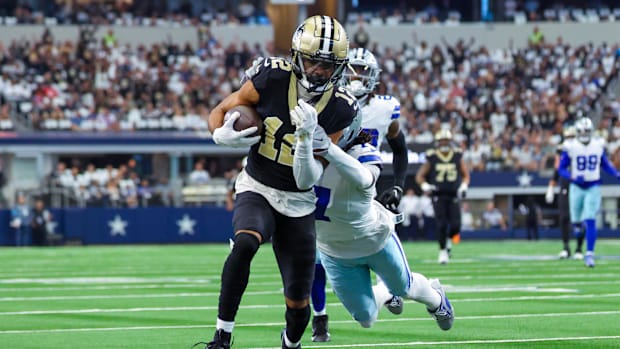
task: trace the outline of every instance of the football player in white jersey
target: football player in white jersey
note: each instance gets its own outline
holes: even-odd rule
[[[396,295],[412,299],[425,305],[430,315],[435,318],[441,330],[449,330],[454,320],[454,310],[438,280],[428,280],[425,276],[410,271],[404,252],[394,228],[394,214],[374,199],[376,193],[375,184],[380,173],[382,163],[379,152],[368,142],[371,135],[355,130],[356,120],[346,129],[344,135],[337,145],[322,141],[327,138],[321,126],[315,126],[313,140],[297,138],[293,162],[295,172],[321,173],[321,177],[315,186],[317,201],[315,214],[317,237],[317,248],[320,252],[321,261],[335,293],[353,317],[362,327],[370,327],[376,321],[380,307]],[[329,164],[325,169],[313,155],[321,155]],[[379,281],[377,285],[372,286],[371,270],[377,274]],[[303,120],[297,120],[292,116],[294,124],[304,124]],[[315,149],[323,149],[319,154]]]
[[[400,102],[395,98],[388,95],[376,95],[374,92],[380,81],[379,78],[381,70],[375,57],[369,50],[362,48],[354,48],[349,51],[348,57],[350,69],[344,72],[342,83],[348,91],[356,97],[361,108],[362,122],[362,127],[371,137],[370,144],[379,149],[385,139],[392,149],[393,157],[392,163],[394,179],[391,187],[381,193],[377,198],[386,208],[396,213],[401,200],[406,177],[408,161],[408,154],[404,135],[400,128],[398,120],[400,116]],[[316,342],[324,342],[329,341],[330,337],[328,330],[328,318],[325,308],[325,272],[317,259],[311,297],[313,306],[312,339]],[[393,311],[402,305],[402,301],[398,296],[389,301],[389,309]]]
[[[601,204],[601,194],[600,190],[601,178],[600,168],[620,179],[620,175],[608,159],[605,152],[605,140],[592,135],[593,129],[593,123],[589,118],[585,117],[578,120],[575,125],[576,138],[566,141],[561,155],[558,170],[559,175],[571,181],[569,189],[569,197],[571,222],[575,225],[583,224],[585,228],[586,245],[585,266],[590,267],[595,267],[594,251],[597,235],[595,219]]]

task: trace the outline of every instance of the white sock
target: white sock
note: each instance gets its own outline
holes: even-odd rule
[[[427,308],[432,310],[438,308],[441,303],[441,297],[437,291],[430,286],[430,282],[424,275],[417,273],[411,273],[412,280],[412,284],[410,289],[408,290],[407,295],[408,298],[421,303],[425,304]]]
[[[286,331],[284,331],[284,339],[285,345],[289,348],[295,348],[300,345],[301,341],[296,342],[294,343],[289,340],[287,336]]]
[[[216,322],[216,329],[223,329],[225,332],[232,333],[235,323],[234,321],[225,321],[218,318]]]
[[[318,316],[327,315],[326,308],[325,308],[320,311],[314,311],[313,314],[314,316]]]

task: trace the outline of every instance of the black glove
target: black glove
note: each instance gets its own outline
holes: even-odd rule
[[[384,191],[378,198],[378,201],[385,207],[389,210],[395,213],[399,213],[398,206],[402,198],[403,191],[401,187],[397,186],[394,186],[389,189]]]

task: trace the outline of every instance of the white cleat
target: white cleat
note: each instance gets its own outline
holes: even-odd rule
[[[438,262],[439,264],[444,265],[448,263],[449,261],[449,255],[446,249],[439,251]]]
[[[430,282],[431,287],[437,291],[441,297],[441,302],[438,308],[434,310],[427,309],[428,313],[435,319],[438,325],[441,329],[445,331],[450,330],[453,324],[455,315],[454,313],[454,309],[447,297],[443,288],[440,283],[438,279],[431,279]]]
[[[559,254],[559,256],[558,254],[559,259],[567,259],[569,256],[569,254],[567,250],[562,250]]]
[[[582,252],[575,252],[574,256],[573,254],[573,259],[578,260],[583,260],[584,258],[584,256]]]

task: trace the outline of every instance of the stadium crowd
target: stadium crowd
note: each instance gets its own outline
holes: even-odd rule
[[[602,98],[610,80],[617,75],[616,58],[619,44],[587,45],[576,46],[563,42],[561,38],[545,41],[544,36],[529,42],[528,47],[516,48],[510,43],[506,49],[490,50],[471,39],[433,46],[417,38],[398,47],[385,47],[373,42],[355,40],[361,36],[353,35],[352,46],[368,45],[378,58],[383,69],[380,92],[396,96],[402,103],[401,118],[409,144],[431,144],[436,129],[449,127],[464,151],[467,163],[473,170],[532,169],[548,168],[563,126],[570,123],[580,114],[593,112],[595,103],[601,102],[603,112],[597,127],[610,139],[610,155],[618,149],[620,103],[616,99]],[[238,87],[243,72],[255,57],[274,54],[269,45],[252,47],[245,43],[223,46],[206,31],[197,46],[163,41],[150,47],[119,45],[111,28],[100,41],[95,40],[92,28],[83,28],[77,41],[57,42],[50,31],[45,31],[39,41],[15,41],[0,45],[0,125],[12,115],[34,129],[44,130],[105,131],[140,130],[206,130],[206,115],[216,103]]]

